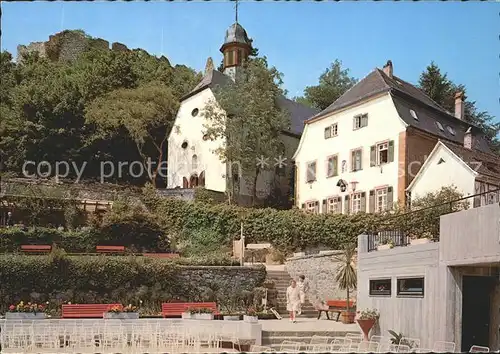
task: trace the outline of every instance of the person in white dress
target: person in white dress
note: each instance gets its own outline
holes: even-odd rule
[[[297,285],[299,289],[300,301],[300,302],[297,314],[301,315],[302,310],[302,306],[305,302],[306,293],[309,291],[309,282],[306,280],[304,275],[300,275],[299,278]]]
[[[290,321],[294,322],[295,324],[296,320],[295,317],[300,305],[300,292],[295,280],[291,280],[290,285],[287,289],[286,293],[287,307],[287,311],[289,311],[290,317]]]

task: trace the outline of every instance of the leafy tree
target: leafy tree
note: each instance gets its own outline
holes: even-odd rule
[[[335,101],[349,89],[356,84],[357,80],[349,75],[349,69],[342,69],[342,61],[336,60],[325,71],[319,78],[319,83],[315,86],[309,86],[304,89],[304,97],[299,97],[295,98],[296,101],[319,109],[324,110]]]
[[[265,57],[252,59],[245,63],[241,77],[234,84],[226,86],[215,91],[216,100],[210,101],[205,108],[203,113],[208,122],[205,126],[206,132],[211,140],[221,141],[221,146],[215,151],[223,162],[239,162],[244,175],[250,177],[246,182],[252,189],[253,202],[256,203],[257,191],[257,179],[265,167],[256,164],[257,159],[261,157],[270,161],[278,155],[282,146],[280,139],[280,132],[289,127],[290,121],[289,115],[277,106],[277,99],[283,92],[280,87],[282,83],[282,75],[275,67],[269,68]],[[234,190],[234,171],[229,171],[227,180],[230,192]]]
[[[86,111],[87,122],[94,124],[98,127],[100,136],[106,137],[114,134],[122,128],[135,143],[144,167],[149,174],[151,170],[150,180],[154,185],[164,159],[167,139],[173,124],[179,104],[171,89],[160,83],[153,82],[134,89],[119,89],[93,101]],[[154,166],[149,166],[149,157],[156,162]]]
[[[460,84],[458,85],[454,83],[448,78],[446,73],[443,74],[438,66],[433,62],[427,66],[425,71],[421,73],[419,80],[419,87],[432,99],[448,111],[454,113],[455,101],[455,93],[462,91],[466,97],[466,87]],[[493,150],[500,153],[500,140],[497,138],[500,131],[500,122],[494,122],[494,117],[485,111],[479,111],[476,106],[476,102],[465,100],[464,105],[464,120],[482,129]]]

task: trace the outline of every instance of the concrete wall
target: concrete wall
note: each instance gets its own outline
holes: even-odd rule
[[[442,216],[440,223],[440,260],[448,265],[460,265],[495,262],[500,263],[500,204],[492,204],[485,206]]]
[[[359,310],[370,308],[379,310],[381,315],[378,325],[374,332],[390,338],[389,329],[411,338],[421,338],[421,347],[426,348],[431,347],[435,340],[444,340],[444,335],[438,331],[438,320],[441,313],[439,309],[442,308],[441,296],[438,291],[440,282],[444,282],[447,275],[444,269],[440,269],[438,258],[438,243],[400,247],[384,251],[366,252],[367,236],[359,236],[358,247],[358,292],[357,301]],[[405,277],[424,277],[424,297],[397,297],[397,279]],[[369,283],[371,279],[391,279],[391,296],[369,296]]]
[[[336,184],[339,179],[343,179],[348,182],[357,181],[356,191],[367,192],[379,186],[392,186],[394,191],[397,191],[399,167],[398,157],[399,141],[399,134],[405,130],[405,126],[399,117],[397,112],[389,95],[385,95],[373,100],[334,114],[309,124],[303,135],[295,158],[298,176],[296,185],[297,191],[296,205],[299,207],[307,201],[320,201],[326,198],[336,196],[345,196],[350,192],[350,188],[342,194]],[[386,140],[394,140],[394,161],[382,166],[370,167],[370,146]],[[351,151],[358,148],[362,148],[362,170],[350,173],[351,159]],[[338,154],[338,176],[332,177],[327,177],[327,157]],[[368,126],[353,131],[353,116],[368,113]],[[307,164],[316,160],[316,181],[312,183],[306,183]],[[335,123],[338,123],[338,136],[328,139],[324,139],[324,128]],[[346,161],[346,170],[342,173],[342,161]],[[395,192],[394,201],[398,200]]]
[[[340,251],[331,251],[331,254],[320,254],[289,258],[285,263],[286,269],[292,278],[297,279],[299,275],[303,274],[309,281],[310,287],[309,301],[313,304],[319,301],[324,301],[332,299],[346,299],[346,290],[340,290],[334,280],[338,266],[338,262],[333,258],[332,253],[337,255]],[[356,290],[350,290],[350,299],[356,299]]]

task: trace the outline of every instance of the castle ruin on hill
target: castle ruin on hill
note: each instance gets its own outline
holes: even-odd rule
[[[17,48],[17,62],[20,63],[23,59],[23,55],[36,52],[41,57],[47,58],[53,61],[73,61],[82,53],[87,50],[93,48],[98,48],[106,50],[125,51],[129,50],[124,44],[117,42],[112,43],[110,49],[110,43],[104,39],[91,37],[81,30],[66,30],[50,36],[48,41],[42,42],[32,42],[27,45],[19,45]]]

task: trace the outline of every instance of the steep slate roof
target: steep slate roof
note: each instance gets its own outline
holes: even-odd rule
[[[327,108],[315,116],[310,119],[312,120],[327,115],[369,98],[385,92],[390,93],[393,99],[394,104],[401,118],[408,125],[436,136],[462,144],[464,135],[468,128],[472,126],[473,132],[477,141],[476,149],[487,152],[491,151],[480,129],[455,117],[427,96],[424,92],[413,85],[395,76],[391,78],[381,70],[377,68],[346,92]],[[418,120],[415,119],[410,112],[411,109],[416,113]],[[436,122],[440,122],[445,130],[442,131]]]
[[[309,107],[291,100],[283,96],[279,96],[277,102],[278,107],[289,112],[290,116],[290,128],[287,132],[298,135],[302,134],[304,127],[304,122],[318,112],[318,110]],[[180,100],[182,101],[208,88],[222,87],[231,83],[232,81],[230,77],[216,70],[212,70],[206,73],[199,84],[189,93]]]
[[[479,177],[483,176],[495,180],[500,184],[500,156],[475,150],[468,149],[461,145],[452,143],[447,141],[440,141],[470,167],[474,170],[479,173]]]

